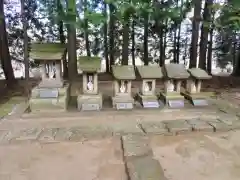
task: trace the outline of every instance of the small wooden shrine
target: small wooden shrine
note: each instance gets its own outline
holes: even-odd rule
[[[112,66],[112,72],[115,79],[113,83],[114,83],[114,95],[112,98],[112,103],[114,108],[119,109],[132,109],[134,105],[134,100],[132,96],[131,88],[132,80],[134,80],[136,78],[135,73],[134,66],[130,66],[124,65],[126,66]]]
[[[159,79],[163,77],[162,71],[160,67],[158,66],[138,66],[137,69],[140,76],[142,80],[142,84],[140,92],[138,94],[138,98],[140,102],[144,108],[159,108],[160,106],[158,97],[156,93],[156,79]]]
[[[195,106],[204,106],[208,105],[207,101],[207,97],[208,97],[207,93],[201,92],[201,91],[202,82],[205,80],[211,79],[212,76],[208,75],[208,73],[202,69],[198,68],[192,68],[187,71],[190,73],[191,77],[187,80],[186,87],[185,91],[181,93],[185,96],[185,98],[190,100]]]
[[[83,81],[82,86],[82,90],[81,94],[79,94],[77,99],[78,109],[83,111],[88,110],[101,110],[102,108],[102,94],[99,92],[98,87],[98,72],[100,71],[101,67],[101,58],[99,57],[94,57],[80,56],[78,60],[78,64],[80,69],[83,73],[82,74]]]
[[[30,100],[30,107],[31,111],[36,111],[54,109],[62,109],[66,111],[69,97],[69,85],[63,82],[62,75],[62,61],[66,53],[66,45],[59,43],[31,43],[30,58],[34,59],[35,61],[39,63],[40,67],[41,75],[41,81],[38,86],[33,89]]]
[[[161,94],[166,104],[170,107],[175,108],[179,108],[184,107],[184,96],[181,95],[181,87],[182,81],[183,81],[187,80],[190,75],[189,74],[185,68],[184,65],[180,64],[167,64],[163,66],[164,82],[164,92],[162,93]]]

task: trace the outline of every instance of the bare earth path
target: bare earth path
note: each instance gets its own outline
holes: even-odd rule
[[[73,113],[45,114],[28,116],[24,115],[18,117],[2,119],[0,123],[0,180],[108,180],[184,180],[188,179],[201,180],[239,180],[240,174],[240,143],[239,139],[240,133],[240,122],[236,108],[227,105],[219,100],[211,108],[199,109],[194,109],[171,110],[165,109],[161,111],[151,110],[137,110],[130,112],[116,112]]]

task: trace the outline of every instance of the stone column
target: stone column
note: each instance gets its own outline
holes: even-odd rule
[[[130,96],[131,94],[131,81],[127,81],[127,92]]]
[[[181,90],[181,80],[177,80],[176,83],[176,90],[179,94]]]
[[[94,88],[93,89],[94,93],[98,93],[98,77],[97,73],[94,73],[93,76],[93,82]]]
[[[154,80],[156,79],[152,80],[152,94],[154,95],[156,92],[156,80]]]
[[[168,93],[168,87],[170,83],[170,80],[165,80],[164,83],[164,92],[167,93]]]
[[[201,82],[201,80],[197,80],[196,88],[196,92],[200,93],[201,89],[202,80]]]
[[[45,63],[41,63],[40,66],[40,70],[42,81],[46,80],[47,77],[46,72],[46,64]]]
[[[114,80],[114,86],[115,94],[116,96],[119,92],[119,82],[116,80]]]
[[[55,75],[56,81],[61,81],[61,66],[60,62],[56,62],[55,64],[55,68],[56,72],[55,71],[56,74]]]
[[[82,74],[83,78],[83,84],[82,85],[83,89],[83,93],[86,93],[87,91],[87,74],[85,73]]]

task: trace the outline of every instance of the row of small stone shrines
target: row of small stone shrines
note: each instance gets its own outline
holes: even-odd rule
[[[184,97],[188,98],[195,105],[207,105],[207,102],[203,93],[200,92],[202,80],[212,78],[204,71],[197,68],[186,70],[183,65],[175,64],[168,64],[163,67],[153,66],[142,66],[136,67],[136,70],[142,79],[142,85],[141,89],[137,95],[137,99],[139,100],[143,107],[150,108],[159,108],[162,100],[163,102],[171,107],[184,107]],[[58,43],[34,43],[31,48],[30,57],[40,63],[41,75],[42,79],[39,85],[32,90],[32,95],[30,99],[30,105],[31,111],[37,111],[43,109],[62,109],[66,111],[70,95],[69,88],[69,84],[63,82],[62,75],[62,61],[65,55],[66,49],[65,45]],[[101,59],[98,57],[78,57],[78,66],[83,73],[83,82],[82,93],[78,94],[77,102],[79,110],[98,110],[102,109],[103,100],[101,92],[98,89],[98,73],[101,68]],[[112,71],[114,78],[114,95],[112,98],[112,104],[115,109],[132,109],[134,104],[134,99],[131,90],[131,81],[136,78],[134,66],[113,66]],[[157,94],[156,91],[156,79],[160,79],[164,78],[164,92]],[[187,80],[186,86],[184,91],[181,90],[181,82]]]

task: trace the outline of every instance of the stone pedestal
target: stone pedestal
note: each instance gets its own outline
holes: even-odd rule
[[[102,108],[103,101],[102,98],[102,94],[98,93],[100,94],[83,94],[78,96],[77,101],[78,110],[86,111],[93,110],[101,110]]]
[[[98,92],[98,77],[97,73],[83,73],[83,89],[82,94],[78,95],[77,100],[77,104],[78,110],[82,111],[101,110],[102,108],[103,101],[102,94]],[[88,86],[89,80],[89,76],[91,76],[92,89],[90,88],[89,90]]]
[[[126,109],[133,109],[134,100],[131,94],[131,81],[126,81],[122,80],[123,82],[122,83],[126,83],[125,92],[121,92],[121,83],[121,79],[120,81],[115,80],[114,83],[114,87],[115,95],[116,96],[112,97],[112,103],[113,107],[117,109],[117,110]]]
[[[54,110],[67,110],[68,103],[69,99],[69,86],[70,85],[66,84],[64,86],[60,88],[61,87],[34,87],[36,88],[32,89],[32,93],[31,98],[29,102],[31,111],[34,112]]]

